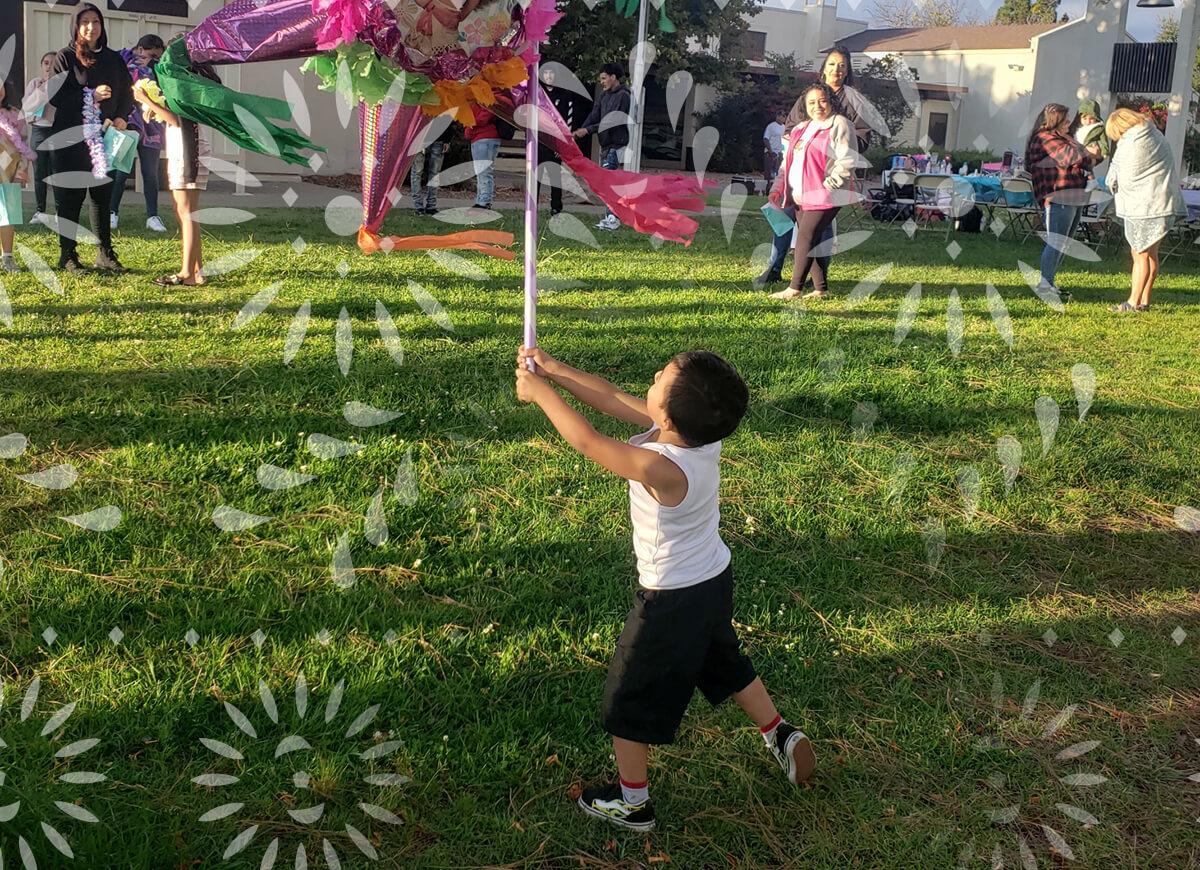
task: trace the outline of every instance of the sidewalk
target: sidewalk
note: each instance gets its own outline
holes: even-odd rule
[[[361,197],[358,189],[345,189],[328,184],[320,184],[302,179],[261,181],[258,186],[247,186],[242,193],[238,192],[234,183],[215,175],[210,175],[207,190],[201,194],[201,207],[223,207],[249,209],[266,207],[287,208],[325,208],[338,196]],[[516,179],[499,176],[492,208],[501,211],[524,210],[524,188],[510,186]],[[460,187],[443,188],[438,197],[439,209],[468,208],[474,204],[473,185],[467,185],[465,190]],[[586,202],[567,192],[564,196],[565,210],[578,215],[601,216],[606,212],[602,204]],[[393,207],[394,211],[412,210],[411,197],[405,186]],[[729,182],[730,175],[710,173],[706,177],[718,182],[717,195]],[[33,195],[31,186],[23,191],[27,218],[33,214]],[[165,187],[160,194],[160,210],[170,211],[170,196]],[[142,197],[131,188],[125,193],[124,204],[139,203]],[[542,189],[539,198],[539,210],[549,211],[549,193]],[[719,205],[709,204],[704,210],[704,216],[720,216]]]

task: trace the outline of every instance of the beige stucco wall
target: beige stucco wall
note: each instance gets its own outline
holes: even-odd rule
[[[1028,128],[1030,98],[1035,72],[1035,55],[1032,49],[1007,49],[925,52],[907,52],[902,54],[905,65],[916,70],[917,82],[966,88],[968,92],[953,97],[948,103],[952,108],[947,138],[947,150],[984,148],[999,154],[1006,150],[1021,150]],[[897,135],[899,143],[916,146],[927,128],[928,111],[946,111],[947,102],[931,109],[927,99],[920,112],[908,121]],[[866,55],[873,58],[884,57],[884,52],[871,52]]]
[[[318,90],[315,76],[300,73],[301,60],[294,61],[220,66],[218,71],[224,83],[234,89],[285,99],[284,73],[289,73],[300,87],[303,105],[294,107],[295,125],[315,142],[327,147],[319,172],[323,174],[357,173],[361,167],[357,110],[349,112],[349,126],[342,125],[333,94]],[[188,18],[159,17],[109,10],[104,12],[110,47],[118,49],[132,46],[145,33],[155,33],[167,40],[179,32],[188,30],[224,5],[220,0],[201,0]],[[26,78],[36,76],[40,58],[46,52],[59,50],[69,40],[69,23],[74,7],[63,5],[52,7],[39,3],[24,3],[26,46]],[[214,150],[218,157],[235,162],[241,160],[248,170],[259,177],[292,176],[311,173],[307,167],[296,167],[265,155],[240,151],[219,134],[214,137]]]
[[[839,38],[865,29],[866,21],[838,18],[836,6],[811,4],[788,10],[763,7],[751,20],[747,30],[766,33],[766,52],[781,55],[793,54],[798,64],[802,65],[807,61],[815,62],[822,56],[821,49],[836,42]]]
[[[765,50],[769,54],[793,55],[798,65],[803,68],[809,61],[813,64],[812,69],[817,69],[823,56],[821,49],[836,42],[840,38],[866,29],[866,21],[837,17],[837,6],[810,3],[788,10],[763,7],[751,20],[747,30],[766,33]],[[694,92],[694,112],[703,113],[718,97],[716,90],[706,85],[698,85]],[[768,63],[747,63],[749,71],[770,72]],[[685,139],[686,144],[691,142],[690,130]]]
[[[1114,44],[1132,41],[1123,27],[1125,7],[1132,0],[1116,0],[1103,4],[1090,0],[1085,16],[1034,40],[1037,57],[1036,84],[1032,90],[1029,119],[1023,130],[1027,135],[1034,117],[1046,103],[1057,102],[1066,105],[1073,111],[1081,99],[1092,98],[1099,101],[1102,112],[1107,113],[1113,106],[1109,83]]]

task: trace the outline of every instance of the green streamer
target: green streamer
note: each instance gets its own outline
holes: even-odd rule
[[[294,129],[277,126],[266,118],[291,121],[291,108],[285,100],[239,93],[192,71],[192,64],[183,39],[176,39],[170,43],[156,67],[156,76],[169,108],[178,115],[221,132],[241,148],[267,154],[297,165],[309,165],[309,160],[298,153],[299,149],[326,150],[311,142]]]
[[[401,70],[384,60],[370,47],[361,43],[339,45],[336,49],[308,58],[301,67],[301,71],[314,73],[320,80],[318,87],[322,90],[340,94],[351,106],[363,101],[372,106],[377,105],[387,98],[406,105],[437,105],[439,100],[430,80],[422,75]]]

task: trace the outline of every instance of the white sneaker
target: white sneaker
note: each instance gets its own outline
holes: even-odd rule
[[[43,212],[37,211],[30,219],[28,224],[43,224],[45,220],[46,216]]]
[[[21,267],[17,264],[11,255],[4,255],[2,259],[0,259],[0,269],[8,273],[16,273],[22,271]]]
[[[622,225],[615,215],[608,215],[596,224],[596,228],[606,230],[613,231],[619,229]]]
[[[117,213],[110,213],[110,229],[113,230],[118,229],[119,217]]]
[[[146,224],[146,228],[152,231],[161,233],[166,232],[166,228],[159,216],[155,215],[147,219]]]

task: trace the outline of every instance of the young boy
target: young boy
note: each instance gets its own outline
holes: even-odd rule
[[[602,378],[568,367],[539,349],[520,349],[516,374],[517,398],[538,404],[567,442],[582,454],[629,481],[634,550],[638,560],[639,586],[607,674],[601,724],[612,737],[620,782],[584,790],[578,804],[588,813],[640,832],[653,828],[656,816],[647,792],[648,745],[670,743],[696,687],[715,705],[731,695],[759,727],[767,746],[795,785],[807,779],[816,764],[811,744],[805,734],[783,721],[740,644],[732,625],[732,577],[729,548],[720,540],[718,496],[721,440],[735,430],[746,410],[749,390],[737,372],[722,358],[705,350],[678,354],[658,373],[644,400],[623,392]],[[648,429],[626,443],[602,435],[553,388],[551,381],[596,410]],[[536,373],[526,367],[532,359]]]

